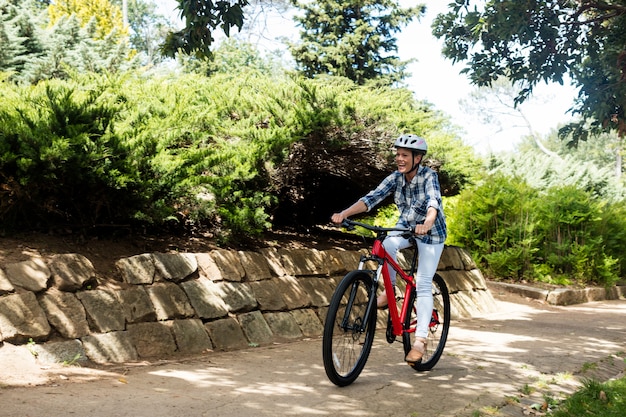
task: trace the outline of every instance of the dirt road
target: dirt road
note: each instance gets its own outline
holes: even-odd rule
[[[99,371],[70,367],[58,369],[25,369],[33,379],[38,372],[49,372],[45,386],[15,387],[8,376],[2,379],[5,385],[0,391],[0,416],[19,417],[90,416],[94,417],[131,416],[169,417],[184,416],[403,416],[421,417],[478,415],[476,411],[504,405],[506,398],[520,398],[529,386],[537,386],[555,396],[560,388],[575,385],[580,378],[582,370],[604,370],[607,378],[619,371],[619,360],[607,360],[611,355],[626,351],[626,300],[610,301],[563,307],[551,307],[506,294],[495,294],[501,311],[486,317],[453,322],[445,352],[439,364],[430,372],[417,373],[402,362],[402,347],[399,342],[389,346],[384,340],[384,331],[377,332],[377,340],[364,371],[353,385],[343,388],[334,387],[326,378],[321,359],[321,340],[312,340],[236,352],[212,353],[188,360],[136,365]],[[5,363],[0,374],[7,374],[9,365]]]

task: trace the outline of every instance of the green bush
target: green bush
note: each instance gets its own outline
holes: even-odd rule
[[[608,284],[614,283],[617,279],[616,260],[604,251],[604,237],[600,228],[602,219],[605,215],[601,205],[597,200],[592,198],[590,193],[580,190],[573,186],[550,188],[541,199],[541,203],[538,207],[538,213],[541,219],[538,230],[543,242],[538,255],[558,274],[572,276],[573,279],[580,281],[591,279]]]
[[[404,129],[421,129],[421,134],[433,132],[434,146],[442,155],[455,146],[453,135],[445,132],[443,116],[414,101],[408,90],[390,88],[368,89],[339,78],[306,79],[268,76],[252,72],[218,74],[208,77],[193,74],[156,76],[130,72],[113,75],[72,74],[70,79],[43,81],[34,86],[16,85],[6,81],[0,84],[0,171],[3,188],[0,192],[0,227],[5,230],[13,228],[47,228],[62,224],[87,228],[100,225],[138,224],[189,229],[204,228],[225,239],[255,234],[270,227],[272,210],[276,203],[274,178],[277,170],[290,154],[294,142],[319,140],[330,146],[357,139],[365,132],[369,135],[384,135]],[[458,185],[471,174],[472,167],[448,157]]]
[[[533,196],[533,190],[522,181],[511,179],[502,175],[496,175],[478,185],[464,190],[457,199],[450,202],[446,209],[450,235],[448,243],[463,246],[469,249],[476,260],[488,266],[490,275],[519,278],[532,275],[532,260],[536,245],[536,237],[534,233],[536,222]]]
[[[626,244],[624,237],[626,226],[624,214],[624,202],[607,203],[574,186],[553,187],[543,191],[533,189],[520,179],[496,174],[481,184],[463,191],[452,203],[452,210],[447,210],[450,235],[448,243],[457,244],[468,248],[490,276],[499,278],[534,279],[553,283],[594,282],[609,286],[617,281],[624,270],[620,247]]]
[[[614,175],[614,169],[612,165],[590,160],[587,156],[577,157],[571,155],[555,156],[542,153],[535,149],[500,155],[491,159],[489,169],[493,173],[500,173],[506,176],[522,178],[528,185],[538,190],[545,190],[553,187],[572,186],[590,193],[595,198],[601,198],[611,202],[623,200],[626,196],[626,189],[623,182]],[[602,147],[595,141],[597,147]]]
[[[601,207],[603,215],[597,227],[598,232],[603,238],[603,251],[615,260],[615,268],[619,276],[624,277],[626,274],[626,258],[623,254],[626,243],[626,201],[623,201],[609,204],[605,203]]]
[[[0,176],[5,184],[0,205],[0,214],[4,225],[34,225],[54,219],[71,224],[94,223],[100,218],[116,219],[123,216],[123,206],[137,203],[133,192],[137,178],[127,157],[129,148],[113,128],[116,119],[123,108],[115,95],[110,94],[106,85],[93,83],[88,89],[78,83],[54,80],[32,86],[14,87],[6,83],[0,85],[4,99],[0,105]]]

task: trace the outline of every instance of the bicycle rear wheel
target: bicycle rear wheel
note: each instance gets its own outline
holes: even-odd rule
[[[331,382],[339,386],[345,386],[354,382],[363,369],[368,358],[373,343],[376,324],[376,306],[373,302],[368,314],[367,309],[370,298],[376,293],[372,291],[372,277],[366,272],[357,270],[349,273],[341,280],[334,293],[330,303],[324,326],[323,341],[323,362],[326,373]]]
[[[416,371],[424,371],[431,370],[439,360],[443,352],[447,339],[450,323],[450,299],[448,289],[442,277],[435,273],[432,284],[434,306],[429,326],[427,347],[421,361],[411,365]],[[415,304],[416,296],[416,292],[414,289],[409,296],[409,302],[411,314],[407,314],[404,324],[404,329],[408,329],[403,334],[403,343],[405,355],[409,352],[413,344],[417,322],[416,308]]]

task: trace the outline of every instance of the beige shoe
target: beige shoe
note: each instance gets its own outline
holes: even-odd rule
[[[421,338],[416,338],[412,348],[408,353],[405,358],[405,360],[409,365],[413,365],[421,360],[425,352],[427,344],[427,339]]]

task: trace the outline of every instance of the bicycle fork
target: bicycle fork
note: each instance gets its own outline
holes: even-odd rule
[[[341,323],[341,328],[345,331],[350,331],[353,333],[364,333],[369,322],[371,313],[376,307],[375,303],[377,298],[373,297],[368,297],[369,299],[363,318],[355,318],[353,322],[351,319],[351,313],[360,287],[356,281],[352,286],[346,305],[345,311]],[[375,294],[377,286],[377,280],[374,278],[372,282],[372,286],[367,290],[369,294]],[[371,271],[362,270],[363,272],[371,274]]]

